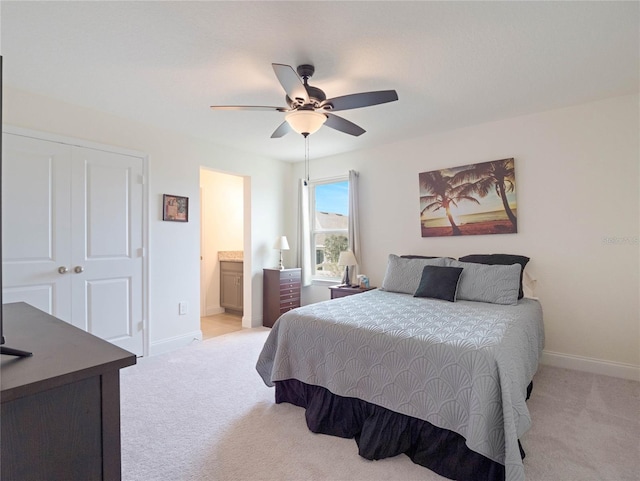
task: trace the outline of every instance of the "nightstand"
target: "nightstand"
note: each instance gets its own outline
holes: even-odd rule
[[[375,289],[375,287],[362,288],[357,286],[331,286],[329,288],[331,292],[331,299],[333,299],[352,295],[357,294],[371,290]]]

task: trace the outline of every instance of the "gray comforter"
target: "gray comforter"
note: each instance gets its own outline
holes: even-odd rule
[[[524,471],[517,440],[531,426],[531,420],[525,401],[526,389],[536,371],[544,342],[542,310],[538,301],[526,298],[511,306],[465,301],[450,302],[414,297],[410,295],[374,290],[365,293],[318,303],[292,310],[280,317],[274,326],[258,359],[257,370],[266,384],[272,387],[274,381],[293,379],[324,387],[336,395],[358,398],[402,414],[425,420],[436,426],[457,432],[464,437],[469,448],[504,465],[507,481],[524,480]]]

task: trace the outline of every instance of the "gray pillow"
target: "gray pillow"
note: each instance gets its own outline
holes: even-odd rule
[[[422,276],[423,268],[428,265],[437,266],[445,266],[445,258],[421,259],[412,259],[402,258],[391,253],[388,258],[388,264],[382,284],[381,289],[386,291],[404,293],[413,295],[416,291],[419,285]]]
[[[511,265],[517,263],[521,265],[520,283],[518,300],[524,297],[523,282],[524,269],[531,258],[525,256],[509,254],[474,254],[461,257],[458,260],[462,262],[468,262],[491,265]]]
[[[520,264],[506,265],[490,265],[461,262],[451,259],[446,259],[446,266],[463,268],[459,283],[457,295],[457,300],[464,300],[477,301],[496,304],[511,305],[517,304],[520,284],[520,273],[522,268]]]

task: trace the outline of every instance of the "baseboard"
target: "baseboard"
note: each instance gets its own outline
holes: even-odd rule
[[[640,366],[596,359],[547,351],[543,351],[541,363],[546,365],[604,375],[636,381],[640,381]]]
[[[259,319],[249,318],[248,317],[243,315],[242,320],[242,327],[245,328],[251,328],[262,327],[263,325],[263,321],[261,316]]]
[[[225,312],[225,309],[221,307],[208,307],[205,311],[206,316],[210,316],[220,314]]]
[[[149,355],[152,356],[172,351],[188,345],[197,340],[202,340],[202,330],[197,330],[183,335],[150,343],[149,350]]]

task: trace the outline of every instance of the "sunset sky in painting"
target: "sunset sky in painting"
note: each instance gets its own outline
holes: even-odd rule
[[[478,195],[472,195],[479,200],[480,204],[465,200],[460,201],[457,207],[453,205],[450,206],[451,214],[456,218],[465,215],[483,213],[487,213],[497,211],[504,212],[502,201],[494,188],[486,197],[482,198]],[[422,220],[446,218],[446,210],[441,208],[435,211],[427,210],[421,216]],[[472,164],[451,168],[439,169],[443,176],[451,177],[461,171],[469,168]],[[516,211],[516,193],[514,188],[514,192],[507,192],[507,199],[511,208]],[[420,199],[420,211],[423,210],[426,204]],[[428,194],[421,188],[420,189],[420,197]]]

